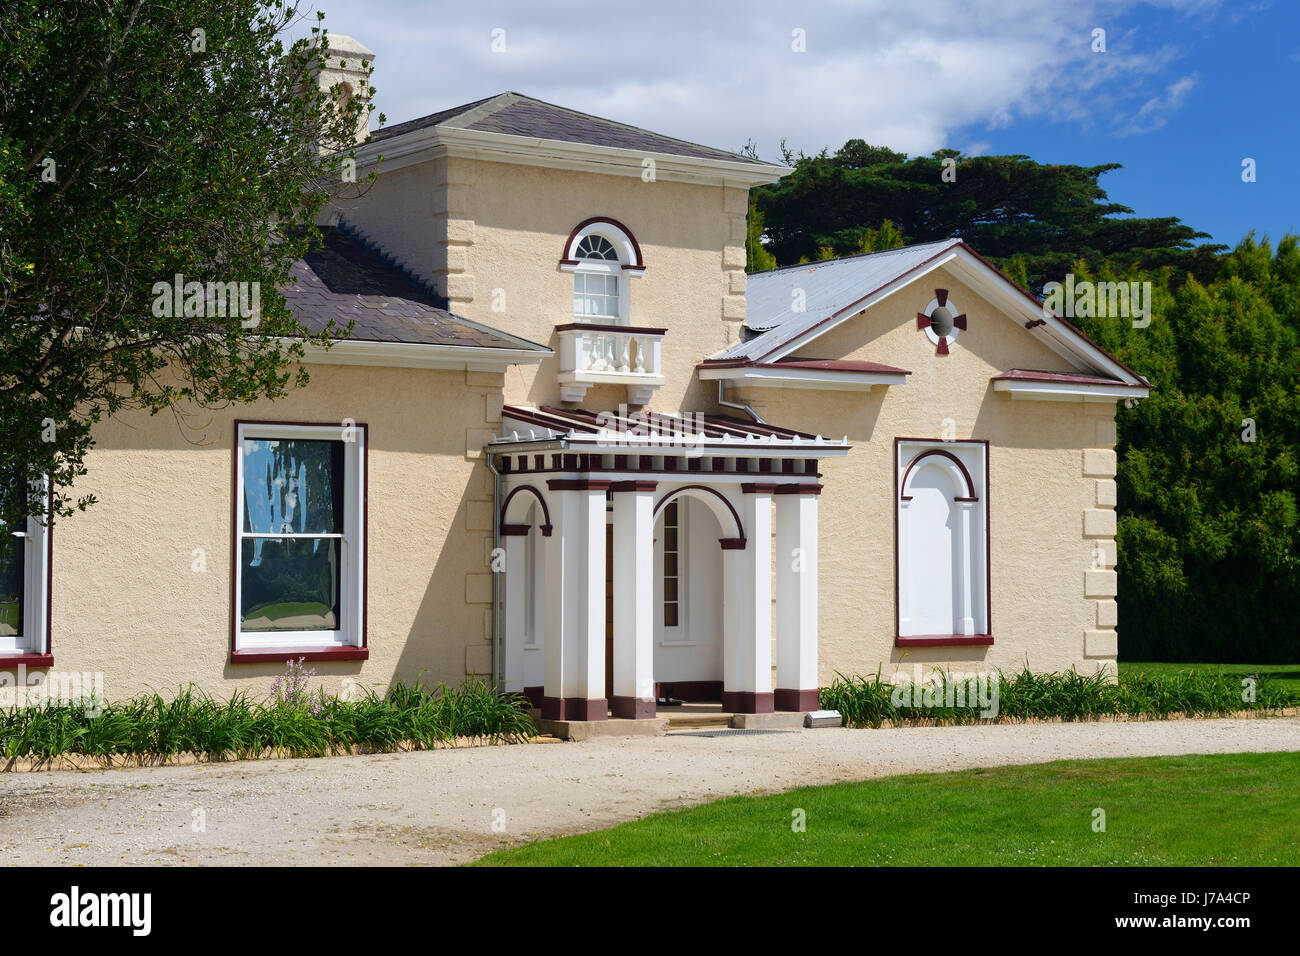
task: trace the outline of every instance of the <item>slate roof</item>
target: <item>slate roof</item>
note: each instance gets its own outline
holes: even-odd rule
[[[414,131],[439,126],[673,155],[768,166],[740,154],[692,143],[541,101],[515,92],[506,92],[382,129],[372,134],[372,142],[380,142]]]
[[[355,319],[351,340],[454,346],[550,351],[545,346],[449,313],[446,300],[430,287],[339,227],[322,227],[323,246],[295,263],[291,270],[296,282],[283,290],[291,311],[309,331],[320,332],[332,319],[342,328]]]

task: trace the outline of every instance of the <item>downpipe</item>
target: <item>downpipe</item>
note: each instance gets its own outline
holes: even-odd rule
[[[726,379],[718,379],[718,391],[717,404],[723,407],[732,409],[742,411],[749,415],[755,423],[762,424],[766,424],[763,418],[757,414],[751,406],[745,403],[728,401],[725,397],[725,391]]]
[[[491,566],[492,574],[492,635],[491,654],[492,684],[497,693],[503,692],[504,684],[501,665],[501,572],[495,566]],[[500,552],[500,538],[501,474],[495,463],[495,456],[485,450],[488,467],[493,475],[493,543],[490,561],[495,562]]]

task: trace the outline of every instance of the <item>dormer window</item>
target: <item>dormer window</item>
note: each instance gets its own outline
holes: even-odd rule
[[[596,324],[630,324],[630,302],[625,277],[636,276],[645,272],[639,247],[629,230],[612,219],[594,218],[581,224],[570,234],[560,266],[562,270],[574,272],[573,313],[575,321]]]

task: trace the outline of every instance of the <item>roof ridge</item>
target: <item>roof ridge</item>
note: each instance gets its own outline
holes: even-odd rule
[[[960,243],[964,241],[957,237],[950,237],[946,239],[912,244],[885,250],[879,250],[868,253],[860,253],[780,266],[748,274],[748,280],[778,272],[795,269],[804,269],[833,263],[849,261],[912,251],[929,246],[938,246],[947,243]]]
[[[510,95],[519,98],[514,101],[525,100],[588,119],[595,120],[654,137],[696,148],[713,150],[733,156],[741,161],[757,165],[776,166],[781,165],[761,160],[755,160],[734,151],[687,140],[609,118],[586,112],[515,91],[507,91],[499,96]]]

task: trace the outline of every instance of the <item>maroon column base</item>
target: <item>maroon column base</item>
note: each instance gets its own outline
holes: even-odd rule
[[[652,699],[646,699],[630,697],[615,696],[610,699],[610,709],[613,717],[623,719],[647,719],[656,717],[656,701]]]
[[[774,695],[769,692],[732,692],[724,690],[721,696],[722,712],[739,713],[771,713],[774,709]]]
[[[541,704],[541,718],[550,720],[587,721],[604,720],[608,719],[608,705],[606,699],[565,698],[543,697]]]
[[[529,700],[532,706],[540,708],[544,697],[544,687],[538,686],[533,687],[524,687],[522,693]]]
[[[805,712],[819,709],[819,691],[815,689],[806,689],[802,690],[777,688],[774,693],[774,706],[777,711],[784,711]]]

